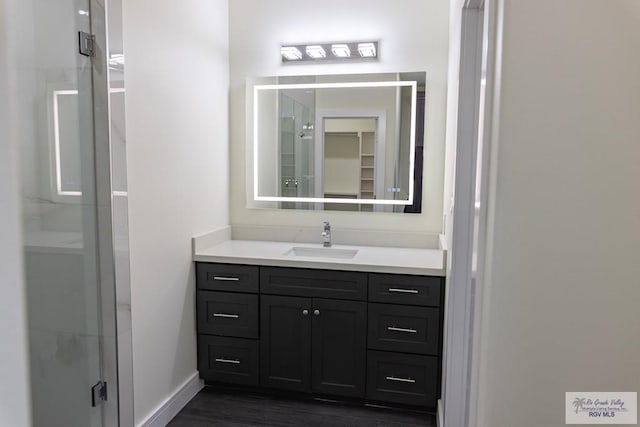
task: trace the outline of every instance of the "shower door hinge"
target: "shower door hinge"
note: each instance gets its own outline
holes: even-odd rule
[[[96,407],[97,405],[103,401],[107,401],[108,396],[107,393],[107,383],[103,381],[99,381],[98,383],[94,385],[91,389],[91,397],[92,407]]]
[[[95,36],[89,33],[82,31],[78,31],[79,41],[79,54],[90,57],[95,57]]]

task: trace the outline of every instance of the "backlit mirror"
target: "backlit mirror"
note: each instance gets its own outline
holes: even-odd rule
[[[290,209],[340,210],[373,212],[421,212],[422,152],[424,128],[425,72],[409,73],[276,77],[258,78],[248,83],[248,134],[248,168],[251,182],[248,186],[249,207]]]

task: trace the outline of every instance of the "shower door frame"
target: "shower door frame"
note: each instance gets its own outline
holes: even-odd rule
[[[114,163],[124,161],[115,158],[112,142],[112,122],[117,119],[124,124],[124,108],[116,108],[111,101],[112,94],[124,92],[123,77],[118,85],[109,68],[110,60],[114,54],[122,54],[122,13],[108,13],[112,10],[122,11],[122,0],[90,0],[91,30],[95,38],[95,56],[92,61],[95,171],[96,175],[96,199],[99,282],[101,332],[100,336],[102,380],[107,383],[109,397],[103,403],[103,425],[128,427],[134,424],[133,398],[131,323],[127,209],[127,191],[113,189],[114,173],[126,174],[126,168],[114,169]],[[119,205],[124,212],[115,210],[114,197],[124,197],[124,202]],[[125,257],[116,257],[116,251],[124,252]],[[126,182],[126,177],[119,177],[121,181]],[[118,248],[115,243],[118,236]]]

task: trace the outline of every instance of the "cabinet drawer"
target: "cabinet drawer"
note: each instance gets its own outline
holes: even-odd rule
[[[421,356],[374,351],[369,351],[367,365],[367,399],[425,406],[435,408],[436,404],[438,385],[438,358],[433,356]]]
[[[258,295],[205,291],[197,291],[197,306],[198,334],[209,334],[248,338],[258,338]]]
[[[259,289],[258,281],[259,275],[259,267],[242,265],[228,264],[202,263],[196,263],[196,280],[198,289],[209,290],[216,290],[234,292],[248,292],[257,293]]]
[[[439,354],[440,331],[439,308],[402,306],[398,305],[369,303],[368,320],[368,347],[371,349],[437,355]]]
[[[293,268],[260,267],[260,292],[266,294],[343,299],[352,300],[366,300],[367,278],[367,273]]]
[[[198,368],[202,379],[209,381],[216,381],[239,384],[258,385],[259,381],[258,362],[258,341],[245,339],[199,335],[198,340],[199,353],[198,358]]]
[[[440,307],[441,291],[443,279],[439,277],[415,276],[387,274],[369,274],[369,301],[387,303],[404,304]]]

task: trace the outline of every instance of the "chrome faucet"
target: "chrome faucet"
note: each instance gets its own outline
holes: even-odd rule
[[[323,224],[324,224],[324,228],[322,234],[323,239],[324,237],[323,246],[324,247],[331,247],[331,227],[329,221],[324,221]]]

